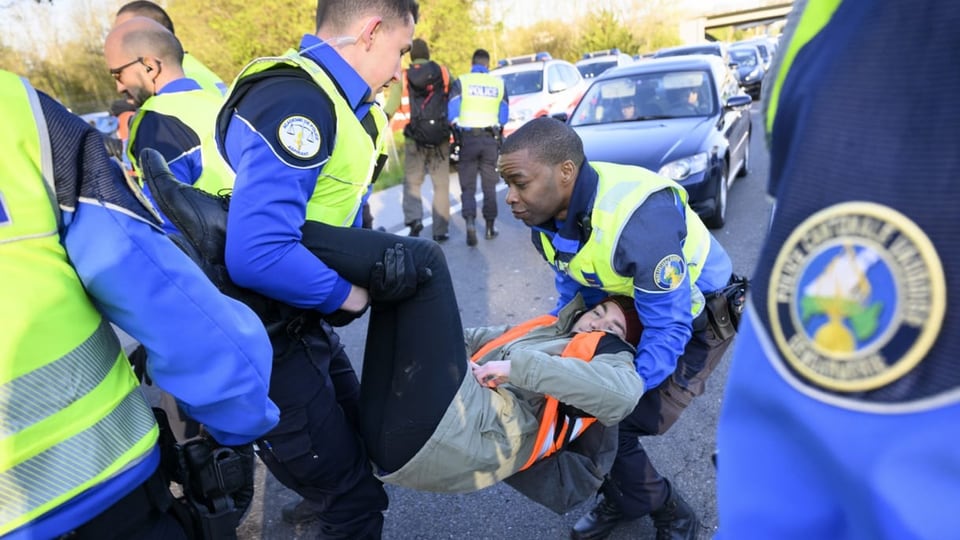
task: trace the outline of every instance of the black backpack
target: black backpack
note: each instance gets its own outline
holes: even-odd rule
[[[407,72],[407,79],[410,113],[410,121],[404,129],[405,137],[412,139],[420,146],[433,147],[449,141],[450,129],[447,119],[447,110],[448,98],[445,75],[442,68],[435,62],[429,61],[425,63],[411,65]]]

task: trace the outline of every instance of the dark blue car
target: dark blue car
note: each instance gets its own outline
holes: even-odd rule
[[[614,68],[597,77],[566,121],[582,138],[587,159],[641,166],[677,181],[687,190],[692,207],[710,228],[718,228],[724,225],[727,208],[727,191],[734,178],[748,175],[751,128],[750,110],[751,98],[742,91],[736,77],[719,56],[695,55],[650,60],[632,65]]]

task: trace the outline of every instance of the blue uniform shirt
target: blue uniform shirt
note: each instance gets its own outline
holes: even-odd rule
[[[956,69],[960,3],[937,0],[844,0],[840,2],[812,2],[791,12],[788,29],[801,20],[807,27],[784,35],[778,54],[787,62],[771,134],[770,189],[778,203],[752,282],[750,299],[733,354],[717,432],[719,538],[870,540],[958,538],[957,511],[960,507],[960,293],[960,242],[956,203],[960,198],[960,167],[956,138],[960,117],[960,70]]]
[[[225,137],[221,143],[222,151],[236,174],[229,215],[226,260],[231,278],[238,284],[294,306],[329,313],[338,309],[349,295],[351,285],[300,244],[307,203],[314,191],[320,170],[329,158],[336,140],[336,123],[332,104],[316,84],[301,77],[280,75],[256,81],[233,109]],[[334,79],[359,120],[367,115],[371,106],[369,86],[351,66],[332,48],[313,35],[305,35],[300,44],[302,54],[322,67]],[[321,139],[320,152],[306,160],[296,159],[283,149],[276,137],[280,123],[292,116],[303,116],[317,126]],[[360,226],[360,212],[354,226]]]
[[[184,412],[203,424],[218,442],[229,445],[245,444],[275,427],[280,413],[267,394],[272,363],[272,347],[259,319],[246,306],[219,293],[197,266],[162,233],[158,222],[123,184],[122,173],[107,157],[98,133],[43,94],[40,99],[54,140],[54,170],[63,218],[61,241],[80,280],[103,316],[139,341],[148,351],[148,373],[157,385],[176,397]],[[108,481],[82,493],[64,505],[11,533],[6,538],[51,538],[70,531],[113,504],[149,477],[159,462],[157,450]]]
[[[452,81],[449,94],[448,109],[448,121],[451,122],[459,117],[460,111],[462,89],[459,79]],[[498,113],[500,126],[504,126],[509,121],[509,100],[505,88],[500,104]],[[488,69],[481,65],[474,64],[471,69],[471,73],[489,73]]]
[[[670,191],[663,190],[653,194],[637,208],[620,234],[614,253],[613,268],[619,275],[632,277],[634,282],[634,298],[639,318],[644,328],[634,364],[649,389],[657,386],[672,373],[692,334],[691,296],[688,273],[680,286],[671,291],[664,291],[653,283],[654,270],[659,262],[669,255],[683,256],[682,247],[686,234],[685,211],[682,201]],[[570,260],[582,247],[588,237],[581,218],[590,215],[596,195],[599,176],[586,160],[579,172],[571,198],[566,220],[533,228],[533,243],[543,254],[538,233],[545,232],[550,236],[559,260]],[[696,285],[706,294],[726,285],[732,272],[731,261],[722,246],[711,236],[711,249]],[[609,294],[598,288],[587,287],[555,269],[559,297],[554,313],[580,292],[591,307]]]

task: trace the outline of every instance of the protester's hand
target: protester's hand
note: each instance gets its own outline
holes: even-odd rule
[[[419,283],[426,281],[431,275],[429,269],[425,268],[422,272],[418,272],[412,255],[403,244],[398,242],[391,248],[387,248],[384,252],[383,260],[375,264],[371,272],[370,296],[374,301],[385,302],[395,302],[412,296],[416,291]]]
[[[472,373],[480,385],[490,388],[495,388],[500,385],[509,382],[511,366],[510,360],[503,360],[499,361],[492,361],[479,365],[475,363],[471,363]]]
[[[351,284],[351,290],[348,296],[338,310],[323,316],[324,320],[334,327],[340,327],[345,326],[363,315],[369,306],[370,296],[369,291]]]

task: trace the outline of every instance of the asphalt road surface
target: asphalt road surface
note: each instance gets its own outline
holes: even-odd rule
[[[557,302],[550,268],[537,255],[530,241],[529,229],[513,218],[503,200],[505,191],[499,193],[501,235],[492,241],[481,238],[476,248],[465,246],[463,223],[458,213],[451,218],[450,240],[442,246],[453,274],[464,326],[477,326],[522,321],[550,310]],[[569,530],[579,517],[593,506],[593,498],[568,514],[556,515],[503,484],[474,493],[461,495],[435,494],[387,486],[391,504],[385,518],[384,538],[388,540],[439,539],[501,539],[544,540],[569,538]],[[710,459],[715,443],[715,432],[729,361],[729,352],[709,381],[706,394],[696,399],[667,434],[642,440],[657,469],[672,481],[697,513],[702,526],[700,536],[704,539],[712,537],[718,525],[715,491],[715,473]],[[769,217],[771,205],[764,194],[768,164],[759,105],[754,105],[750,175],[735,182],[729,193],[726,227],[712,232],[730,253],[736,273],[752,274]],[[316,538],[316,525],[289,526],[281,520],[281,507],[299,497],[279,484],[258,461],[257,497],[239,532],[241,540],[278,540]],[[374,206],[376,225],[406,235],[399,212],[399,187],[381,192]],[[366,320],[361,318],[340,332],[359,374],[361,368]],[[655,538],[655,530],[649,517],[619,526],[610,537],[614,540]],[[423,234],[431,234],[428,226]]]

